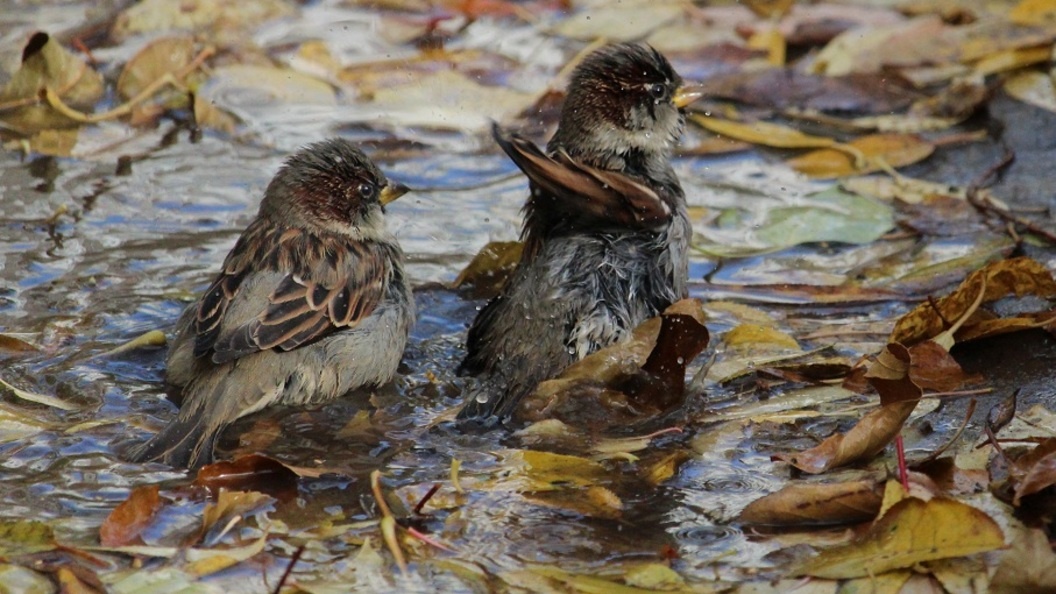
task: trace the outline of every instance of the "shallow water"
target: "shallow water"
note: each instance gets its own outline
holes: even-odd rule
[[[617,562],[658,561],[665,546],[676,552],[675,568],[685,577],[702,581],[741,579],[772,568],[764,556],[778,545],[755,541],[729,522],[747,502],[782,485],[788,474],[769,460],[775,441],[786,447],[813,443],[800,435],[757,435],[738,425],[709,424],[707,415],[781,394],[757,394],[751,382],[733,382],[695,395],[683,418],[684,433],[657,438],[640,456],[643,465],[678,452],[687,458],[674,477],[658,486],[645,486],[631,464],[607,461],[611,476],[604,485],[623,500],[620,520],[595,519],[501,481],[520,441],[506,433],[462,434],[447,422],[460,401],[461,382],[452,374],[461,357],[465,328],[481,305],[444,288],[487,241],[516,238],[526,183],[480,132],[465,134],[417,130],[408,135],[431,142],[423,148],[363,124],[353,105],[305,106],[214,88],[236,106],[246,124],[235,137],[209,131],[199,137],[178,121],[162,120],[158,129],[136,130],[119,123],[94,126],[83,135],[76,158],[24,157],[14,150],[0,153],[0,332],[21,337],[40,349],[30,353],[0,352],[0,377],[22,389],[56,396],[76,406],[71,412],[29,403],[5,393],[0,400],[0,518],[62,519],[57,528],[66,543],[95,544],[100,523],[133,486],[162,481],[175,486],[183,475],[159,466],[125,464],[115,454],[115,445],[148,436],[175,414],[162,385],[165,349],[145,349],[109,358],[102,354],[151,329],[169,329],[189,300],[206,286],[243,227],[251,220],[266,184],[284,156],[305,142],[336,133],[363,142],[389,176],[419,190],[388,206],[387,216],[406,253],[420,315],[395,386],[370,398],[359,394],[310,411],[276,410],[242,421],[226,440],[231,447],[238,434],[263,440],[265,452],[290,464],[334,469],[334,476],[301,480],[295,499],[278,504],[274,515],[294,528],[312,529],[325,521],[352,522],[377,517],[367,477],[374,468],[384,470],[385,486],[412,502],[434,483],[448,481],[452,460],[460,460],[468,494],[440,493],[425,524],[428,531],[457,544],[456,562],[516,584],[513,572],[529,564],[556,565],[567,571],[602,575]],[[759,302],[776,325],[801,331],[888,319],[907,308],[899,301],[789,309],[798,299],[792,293],[752,293],[752,286],[786,282],[820,286],[834,285],[876,254],[859,248],[813,247],[718,264],[697,254],[690,265],[694,296]],[[425,591],[470,589],[477,581],[459,578],[451,568],[424,562],[447,554],[423,547],[412,556],[418,572],[403,582],[391,582],[392,569],[375,576],[342,572],[364,536],[377,532],[373,525],[350,531],[359,539],[327,541],[326,549],[310,551],[296,572],[304,581],[331,574],[363,588]],[[728,185],[766,186],[765,164],[755,157],[694,157],[675,161],[692,206],[719,209],[744,199]],[[257,33],[259,42],[277,46],[320,35],[351,56],[345,26],[362,20],[364,12],[323,3],[305,6],[301,21],[269,26]],[[77,25],[78,4],[23,9],[0,32],[8,53],[34,24]],[[259,591],[260,572],[242,568],[217,576],[229,591]],[[875,351],[883,334],[840,343],[840,352],[851,357]],[[735,323],[717,312],[710,329],[716,337]],[[272,585],[285,564],[262,562]],[[132,156],[131,174],[116,174],[120,156]],[[793,202],[812,186],[789,188],[784,197]],[[366,428],[354,420],[362,409],[374,413]],[[483,45],[495,37],[479,31],[468,42]],[[117,46],[104,51],[111,58],[131,50]],[[276,545],[271,554],[287,559],[292,552]],[[541,63],[561,63],[542,50]],[[812,423],[804,423],[801,434],[814,434]]]

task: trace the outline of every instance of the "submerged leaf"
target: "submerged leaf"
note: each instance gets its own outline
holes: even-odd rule
[[[241,490],[259,490],[271,492],[282,492],[296,489],[297,474],[287,466],[276,460],[259,454],[249,454],[230,461],[222,461],[205,466],[198,470],[194,484],[205,487],[217,493],[220,489]]]
[[[135,488],[126,500],[117,506],[108,516],[100,528],[100,543],[105,547],[119,547],[142,543],[140,536],[143,530],[150,525],[156,514],[163,505],[157,485],[147,485]]]
[[[51,526],[42,522],[33,520],[0,520],[0,557],[9,557],[56,549],[55,535]]]
[[[694,247],[710,255],[721,257],[741,257],[771,252],[806,243],[831,242],[862,244],[873,242],[886,233],[894,226],[894,215],[890,206],[868,197],[834,188],[799,199],[794,206],[778,206],[760,213],[752,213],[754,218],[740,225],[737,233],[716,232],[711,230],[702,230],[700,236],[707,241],[694,241]]]

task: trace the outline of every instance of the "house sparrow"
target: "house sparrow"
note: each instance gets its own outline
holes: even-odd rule
[[[412,294],[404,274],[402,252],[394,236],[385,229],[383,206],[408,191],[406,187],[390,182],[368,157],[345,139],[331,139],[308,146],[289,158],[270,182],[257,215],[226,258],[221,271],[203,295],[181,315],[167,361],[167,381],[184,392],[179,415],[151,440],[134,448],[128,456],[135,461],[159,461],[174,467],[196,468],[212,461],[215,443],[222,430],[237,419],[274,404],[299,405],[331,399],[357,388],[385,383],[394,375],[415,317]]]
[[[503,420],[509,417],[524,396],[574,362],[627,336],[635,326],[687,295],[689,224],[684,194],[669,161],[669,151],[681,135],[685,119],[679,109],[700,96],[699,92],[681,87],[682,81],[663,55],[646,45],[622,44],[605,47],[586,57],[573,73],[557,130],[544,154],[528,140],[494,127],[495,140],[529,178],[530,195],[524,207],[523,256],[501,293],[482,309],[468,331],[467,352],[459,373],[480,376],[458,416],[464,419]]]

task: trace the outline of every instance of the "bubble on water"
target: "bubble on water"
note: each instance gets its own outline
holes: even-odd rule
[[[678,357],[676,360],[676,361],[678,365],[682,365],[686,362],[685,361],[683,357]]]
[[[572,346],[569,346],[567,349],[568,354],[573,355],[577,354],[576,353],[576,349]]]
[[[489,401],[489,397],[486,393],[480,393],[476,396],[475,401],[480,404],[485,404]]]

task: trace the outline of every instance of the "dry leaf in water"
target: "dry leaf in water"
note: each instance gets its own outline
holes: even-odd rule
[[[831,178],[870,173],[889,167],[896,168],[912,164],[924,160],[934,152],[935,148],[933,144],[914,134],[877,134],[860,137],[846,144],[860,151],[866,158],[864,163],[856,164],[855,159],[845,151],[828,148],[819,149],[788,160],[787,164],[798,171],[814,178]]]
[[[853,482],[820,484],[810,483],[791,483],[780,490],[753,501],[738,516],[739,522],[760,525],[805,526],[862,522],[876,517],[882,502],[882,485],[874,480],[862,480]]]
[[[911,497],[897,502],[863,535],[850,544],[826,550],[794,570],[794,574],[834,579],[845,579],[879,575],[892,570],[907,569],[928,561],[965,556],[997,549],[1004,545],[1004,537],[1001,529],[991,517],[976,508],[955,500],[937,497],[927,501]]]

